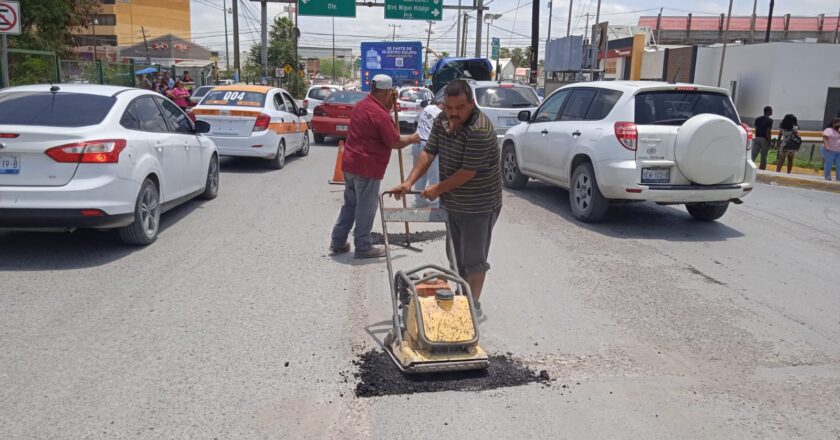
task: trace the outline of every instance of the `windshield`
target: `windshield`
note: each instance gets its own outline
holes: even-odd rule
[[[107,115],[116,101],[115,97],[88,94],[59,92],[12,92],[0,94],[0,125],[14,125],[68,127],[80,127],[100,124]]]
[[[424,101],[431,101],[434,97],[429,90],[421,89],[408,89],[400,91],[399,99],[403,101],[419,102]]]
[[[321,100],[325,100],[335,89],[328,87],[322,87],[320,88],[314,88],[309,91],[307,97],[311,99]]]
[[[701,114],[715,114],[728,118],[738,125],[740,122],[736,112],[727,96],[720,93],[696,91],[659,91],[639,93],[635,99],[635,124],[681,125],[691,117]]]
[[[475,89],[476,102],[480,107],[497,108],[518,108],[539,107],[539,98],[531,87],[508,87],[500,86],[498,87],[483,87]]]
[[[367,94],[362,92],[354,91],[336,91],[328,96],[324,103],[355,104],[364,98]]]
[[[227,90],[213,90],[206,94],[200,105],[240,106],[251,107],[263,107],[265,100],[265,94],[258,92]]]
[[[212,88],[212,86],[204,86],[200,87],[194,91],[192,96],[197,98],[206,95]]]

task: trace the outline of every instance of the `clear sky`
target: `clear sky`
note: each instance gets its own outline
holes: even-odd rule
[[[388,24],[397,24],[396,38],[403,41],[425,41],[428,22],[384,19],[384,8],[357,7],[357,18],[335,18],[335,47],[352,47],[357,54],[361,41],[391,40],[394,31]],[[602,0],[601,20],[620,25],[636,25],[640,15],[655,15],[663,7],[663,15],[684,16],[691,11],[695,15],[718,15],[727,11],[728,3],[723,0],[696,2],[681,0],[628,0],[614,1]],[[504,15],[491,27],[490,36],[502,38],[502,46],[523,47],[530,45],[531,0],[484,0],[489,3],[490,13]],[[225,1],[228,7],[235,0],[191,0],[191,13],[193,40],[212,49],[224,51],[224,27],[222,5]],[[775,0],[774,17],[788,13],[799,16],[815,16],[821,13],[832,16],[837,16],[840,3],[836,0]],[[300,45],[331,47],[332,42],[332,22],[330,18],[312,17],[300,17],[299,24],[302,34]],[[241,47],[244,52],[255,42],[259,42],[259,1],[240,0],[240,28]],[[454,53],[456,12],[446,9],[442,21],[432,24],[431,49]],[[586,12],[595,15],[597,0],[573,0],[572,15],[572,33],[581,34],[585,26]],[[565,35],[570,1],[559,0],[553,5],[552,36]],[[548,1],[541,0],[540,13],[540,41],[544,42],[548,34]],[[751,15],[753,6],[752,0],[734,0],[733,15]],[[475,20],[469,23],[468,53],[473,51],[475,43]],[[275,16],[283,13],[284,3],[269,4],[269,22]],[[767,15],[769,0],[758,0],[757,15]],[[457,0],[444,0],[446,5],[457,4]],[[487,36],[485,25],[482,39]],[[473,0],[463,0],[464,5]]]

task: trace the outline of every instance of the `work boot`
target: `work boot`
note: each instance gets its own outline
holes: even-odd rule
[[[356,250],[354,256],[356,258],[379,258],[385,256],[386,254],[385,250],[383,246],[373,246],[369,249],[365,250]]]
[[[351,247],[349,242],[345,242],[344,244],[339,246],[333,245],[331,245],[329,249],[331,253],[331,254],[336,255],[345,253],[350,251]]]

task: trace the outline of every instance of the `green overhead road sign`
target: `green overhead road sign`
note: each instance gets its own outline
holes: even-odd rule
[[[355,0],[298,0],[298,11],[301,16],[318,16],[341,17],[356,17],[356,5]]]
[[[385,0],[385,19],[392,19],[417,20],[428,21],[441,21],[443,16],[443,0]]]

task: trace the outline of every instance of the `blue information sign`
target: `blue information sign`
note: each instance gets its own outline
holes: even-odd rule
[[[376,74],[386,74],[392,78],[395,87],[408,86],[421,86],[423,77],[422,64],[422,42],[363,42],[361,46],[361,60],[362,90],[370,91],[370,81]]]

